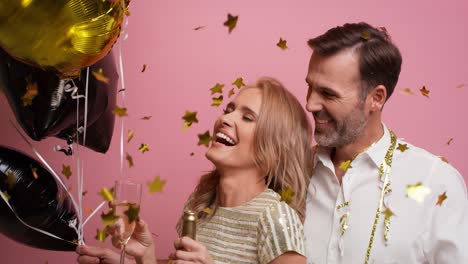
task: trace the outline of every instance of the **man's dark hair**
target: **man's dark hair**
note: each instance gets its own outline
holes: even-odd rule
[[[387,93],[387,99],[391,96],[398,80],[401,68],[402,58],[399,50],[392,42],[385,28],[375,28],[364,22],[358,23],[348,23],[341,26],[330,29],[324,34],[309,40],[308,45],[313,49],[314,53],[325,57],[334,55],[339,52],[348,48],[355,48],[358,53],[360,77],[363,83],[363,88],[361,92],[362,97],[367,96],[371,89],[379,85],[385,85]]]

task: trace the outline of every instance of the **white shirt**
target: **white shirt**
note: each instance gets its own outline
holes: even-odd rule
[[[468,197],[465,183],[462,177],[452,166],[424,150],[397,139],[396,146],[407,144],[408,149],[403,152],[395,148],[389,177],[392,191],[385,196],[383,209],[389,208],[394,214],[390,219],[388,241],[384,241],[384,214],[380,215],[373,241],[369,262],[378,264],[399,263],[468,263]],[[383,184],[379,178],[378,168],[383,161],[391,141],[389,130],[384,125],[384,135],[380,140],[366,151],[357,156],[343,177],[341,187],[338,181],[330,155],[330,149],[319,148],[316,158],[316,167],[308,191],[305,226],[307,263],[364,263],[373,225],[377,210]],[[421,203],[407,196],[408,185],[415,185],[420,182],[424,188],[429,188],[430,192]],[[343,235],[340,220],[345,213],[349,213],[347,220],[348,227]],[[445,192],[447,197],[440,205],[436,205],[439,195]],[[336,208],[347,201],[348,205],[338,209]]]

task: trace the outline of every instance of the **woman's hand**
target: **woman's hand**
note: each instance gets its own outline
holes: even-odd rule
[[[176,249],[175,253],[171,254],[169,258],[171,259],[170,264],[188,264],[192,263],[203,264],[214,264],[213,258],[209,255],[208,251],[204,245],[188,237],[183,237],[178,239],[173,243]]]
[[[95,247],[85,246],[78,246],[76,250],[77,254],[79,254],[77,261],[80,264],[120,264],[120,256],[118,253],[106,248]],[[136,263],[133,259],[127,257],[125,263]]]
[[[126,254],[130,255],[136,258],[136,259],[140,259],[151,254],[154,258],[154,243],[152,238],[152,234],[144,221],[141,220],[136,223],[135,229],[125,248]],[[118,221],[112,226],[108,227],[107,233],[112,236],[112,243],[115,248],[121,249],[122,245],[120,241],[121,236],[123,231],[123,221]]]

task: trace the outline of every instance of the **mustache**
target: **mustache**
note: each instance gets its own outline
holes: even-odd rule
[[[320,119],[333,119],[333,118],[327,111],[323,110],[316,112],[313,113],[314,118],[317,119],[317,118]]]

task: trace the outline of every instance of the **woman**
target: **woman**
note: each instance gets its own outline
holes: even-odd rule
[[[312,169],[311,148],[311,128],[301,103],[276,80],[269,78],[262,78],[255,85],[242,89],[217,120],[214,126],[213,140],[205,156],[215,165],[215,170],[201,177],[200,181],[184,207],[196,212],[199,219],[197,223],[197,242],[185,236],[175,241],[176,252],[170,256],[174,263],[305,263],[302,223],[304,219],[306,189]],[[152,236],[144,223],[139,223],[130,242],[127,246],[127,253],[135,257],[137,263],[156,263]],[[78,259],[80,263],[93,263],[93,256],[106,261],[112,257],[109,251],[92,248],[80,247],[77,251],[81,255]],[[281,192],[285,201],[281,201]]]

